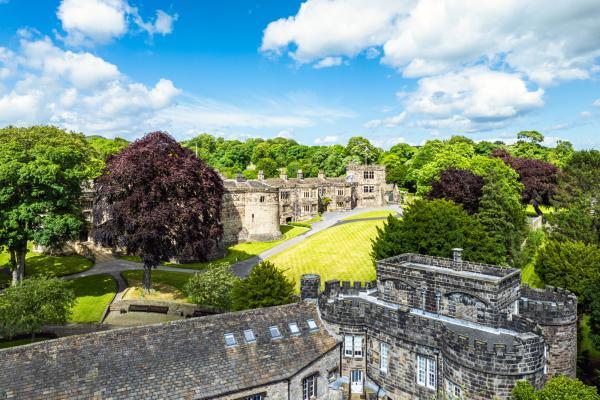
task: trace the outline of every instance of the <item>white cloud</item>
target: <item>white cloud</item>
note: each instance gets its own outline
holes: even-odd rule
[[[292,130],[285,129],[278,132],[277,136],[278,138],[293,139],[293,134]]]
[[[485,127],[489,128],[502,126],[506,120],[517,117],[543,105],[544,89],[529,90],[526,84],[519,75],[489,70],[484,67],[471,67],[458,72],[419,79],[417,90],[405,99],[407,112],[421,114],[435,118],[422,123],[428,127],[470,130],[476,127]]]
[[[329,136],[321,137],[317,137],[314,141],[314,143],[318,145],[323,144],[327,144],[336,143],[339,139],[339,137],[335,135],[331,135]]]
[[[407,116],[406,110],[396,115],[383,119],[377,119],[371,120],[367,122],[363,125],[365,128],[370,129],[381,127],[392,128],[397,126],[403,123]]]
[[[140,83],[133,82],[121,73],[116,66],[88,52],[76,52],[64,50],[58,47],[47,37],[38,39],[31,37],[21,39],[20,46],[16,51],[0,49],[0,65],[10,65],[10,78],[0,76],[0,124],[25,125],[43,123],[50,123],[70,129],[92,134],[120,133],[126,135],[141,134],[150,127],[149,121],[155,113],[171,105],[180,92],[169,79],[160,79],[152,88]],[[2,91],[3,84],[8,87],[7,91]]]
[[[328,68],[329,67],[338,66],[342,64],[342,58],[340,57],[325,57],[315,64],[312,66],[316,69]]]
[[[580,112],[580,117],[586,119],[591,117],[592,115],[592,113],[588,111],[584,111]]]
[[[62,0],[57,11],[57,16],[61,21],[63,30],[67,33],[66,42],[72,45],[88,45],[95,42],[105,43],[122,36],[128,31],[131,23],[151,35],[156,34],[166,35],[172,32],[174,22],[179,17],[175,14],[170,15],[161,10],[157,10],[154,22],[144,20],[139,14],[137,8],[130,6],[127,0]]]
[[[600,54],[600,43],[597,39],[600,35],[600,9],[596,0],[578,0],[557,3],[550,7],[542,0],[465,1],[461,0],[375,0],[367,2],[359,0],[306,0],[295,15],[269,23],[264,32],[261,50],[278,54],[286,52],[299,63],[310,63],[331,56],[353,57],[365,50],[374,47],[383,46],[383,62],[400,70],[406,77],[423,77],[460,69],[475,63],[505,64],[524,75],[528,79],[542,85],[548,85],[560,80],[587,79],[598,67],[595,63]]]
[[[592,104],[593,106],[597,106],[600,107],[600,99],[595,100]]]

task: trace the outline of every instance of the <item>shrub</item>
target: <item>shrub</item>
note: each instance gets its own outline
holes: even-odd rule
[[[239,279],[231,273],[230,266],[226,262],[212,267],[205,272],[194,274],[184,286],[184,291],[193,303],[211,306],[227,310],[229,310],[231,305],[231,290],[234,285]]]
[[[269,261],[264,261],[253,268],[249,276],[245,279],[236,281],[231,293],[232,303],[233,310],[241,310],[273,306],[291,303],[294,301],[294,282],[287,277]]]

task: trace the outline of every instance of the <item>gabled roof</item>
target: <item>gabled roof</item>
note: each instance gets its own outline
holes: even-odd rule
[[[119,329],[52,340],[0,351],[0,399],[6,396],[25,399],[86,399],[91,398],[136,399],[152,394],[153,398],[177,398],[202,399],[287,379],[339,345],[337,340],[328,334],[320,320],[315,303],[304,302],[289,305],[197,318],[147,326]],[[269,326],[278,326],[283,337],[274,340],[269,333]],[[256,342],[245,343],[244,332],[252,328],[256,337]],[[229,347],[225,341],[224,333],[233,333],[237,344]],[[296,321],[301,333],[294,336],[287,325]],[[310,331],[307,322],[308,318],[316,321],[319,329]]]

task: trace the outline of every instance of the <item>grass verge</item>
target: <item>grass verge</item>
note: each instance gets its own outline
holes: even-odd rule
[[[362,219],[373,218],[386,218],[390,215],[396,215],[396,211],[386,210],[374,210],[376,211],[371,211],[359,214],[354,215],[349,217],[343,218],[342,221],[346,221]]]

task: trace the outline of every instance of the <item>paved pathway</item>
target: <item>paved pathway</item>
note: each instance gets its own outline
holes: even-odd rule
[[[396,211],[400,215],[402,212],[401,207],[397,205],[391,205],[386,207],[368,208],[355,209],[350,211],[325,213],[322,220],[312,224],[312,228],[305,233],[288,240],[255,256],[231,265],[232,272],[239,277],[246,277],[250,272],[254,265],[287,249],[315,234],[331,227],[347,223],[374,220],[380,220],[385,218],[366,218],[351,220],[342,220],[346,218],[371,211],[384,210]],[[93,267],[85,271],[78,273],[64,276],[65,279],[72,279],[101,274],[109,274],[114,277],[117,282],[118,288],[114,301],[121,300],[124,292],[127,288],[127,284],[120,273],[129,270],[143,270],[143,264],[136,262],[115,258],[106,254],[96,254],[96,262]],[[157,267],[158,270],[175,272],[192,273],[203,272],[194,269],[170,267],[161,265]]]

